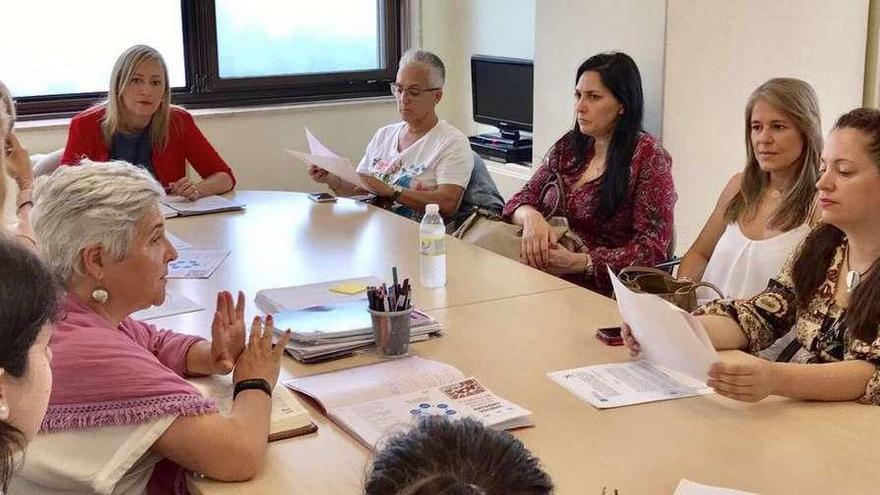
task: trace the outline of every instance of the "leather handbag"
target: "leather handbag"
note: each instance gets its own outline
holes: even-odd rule
[[[622,283],[635,292],[647,293],[656,295],[690,313],[697,308],[697,288],[706,287],[714,291],[723,298],[723,294],[717,286],[707,282],[695,282],[677,279],[666,272],[655,268],[639,266],[630,266],[622,269],[618,275]]]
[[[521,261],[522,239],[523,227],[507,222],[497,213],[477,208],[459,227],[452,235],[457,238],[517,261]],[[582,239],[572,231],[564,214],[565,205],[564,184],[560,173],[556,171],[554,179],[545,184],[537,202],[541,204],[549,190],[555,187],[558,192],[556,205],[553,209],[545,218],[550,226],[555,232],[558,244],[573,252],[586,252],[586,246]],[[561,209],[562,215],[556,215]]]

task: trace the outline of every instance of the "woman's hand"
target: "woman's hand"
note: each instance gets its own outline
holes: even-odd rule
[[[290,330],[286,331],[281,337],[278,342],[273,345],[272,340],[274,329],[272,316],[268,315],[263,326],[260,317],[255,317],[252,322],[250,335],[247,348],[241,354],[235,364],[233,379],[236,383],[244,379],[262,378],[274,387],[280,371],[280,359],[290,339]]]
[[[202,197],[203,195],[197,185],[192,183],[188,178],[184,177],[179,180],[169,185],[170,189],[173,194],[181,196],[190,201],[194,201]]]
[[[15,180],[20,190],[24,190],[30,188],[33,182],[33,172],[28,151],[23,147],[15,134],[12,132],[7,136],[5,146],[7,171],[11,177]]]
[[[544,271],[556,275],[561,275],[586,272],[589,254],[573,252],[560,245],[548,249],[548,261]]]
[[[396,191],[383,181],[371,175],[361,173],[359,175],[362,181],[369,191],[381,197],[390,197]]]
[[[319,167],[314,165],[309,165],[308,171],[310,178],[314,181],[321,184],[327,184],[330,178],[331,174],[327,171]]]
[[[216,310],[212,324],[211,358],[212,374],[227,374],[232,371],[237,361],[245,348],[245,327],[244,320],[245,300],[243,292],[239,291],[237,304],[233,304],[231,293],[223,291],[218,293]]]
[[[776,385],[777,379],[773,363],[750,355],[745,355],[745,359],[737,362],[719,362],[712,365],[708,373],[709,377],[707,383],[717,394],[736,400],[748,402],[758,402],[772,393]]]
[[[630,356],[634,358],[639,356],[641,352],[640,344],[636,340],[632,334],[631,328],[624,322],[621,326],[621,335],[623,339],[624,346],[629,350]]]
[[[522,261],[535,268],[542,269],[548,266],[550,259],[549,251],[551,247],[555,247],[557,240],[555,233],[539,211],[531,209],[526,215],[523,222],[522,244],[521,257]]]

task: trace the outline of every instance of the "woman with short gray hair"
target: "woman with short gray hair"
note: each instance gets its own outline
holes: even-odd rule
[[[266,454],[272,391],[278,376],[281,356],[289,334],[272,349],[272,318],[252,320],[250,342],[245,342],[244,295],[239,292],[237,304],[228,292],[218,293],[210,343],[198,337],[171,332],[133,319],[131,313],[164,302],[168,264],[178,254],[166,236],[159,204],[163,189],[146,171],[124,162],[89,163],[81,167],[61,167],[52,176],[38,178],[34,192],[33,226],[48,263],[61,277],[67,291],[61,302],[62,311],[50,343],[54,381],[47,414],[10,493],[146,493],[185,493],[184,470],[192,470],[222,480],[245,480],[256,474]],[[183,377],[233,372],[237,391],[230,416],[219,415],[214,401],[206,399]],[[76,462],[69,462],[71,452],[80,452]]]
[[[379,129],[368,144],[357,170],[366,190],[314,165],[308,171],[315,182],[326,184],[338,195],[349,196],[370,192],[374,194],[394,212],[419,220],[428,204],[437,204],[442,217],[449,219],[458,212],[465,191],[469,185],[474,167],[474,156],[467,138],[461,131],[438,117],[436,107],[443,97],[445,74],[445,67],[438,56],[425,50],[410,50],[401,57],[395,81],[390,87],[396,99],[401,121]],[[486,173],[489,183],[484,186],[499,198],[495,184]]]

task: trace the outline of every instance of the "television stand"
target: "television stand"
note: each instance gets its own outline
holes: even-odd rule
[[[481,156],[488,159],[505,162],[531,162],[532,156],[532,139],[520,137],[518,131],[513,131],[516,133],[515,137],[504,132],[484,134],[469,137],[472,149]]]

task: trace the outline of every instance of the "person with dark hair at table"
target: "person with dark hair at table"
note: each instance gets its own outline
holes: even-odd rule
[[[673,232],[673,210],[677,198],[671,172],[671,158],[656,138],[645,132],[642,127],[644,105],[640,73],[634,61],[624,53],[614,52],[595,55],[581,64],[576,73],[574,93],[575,126],[553,145],[532,177],[505,205],[504,215],[514,223],[523,226],[521,259],[525,263],[606,295],[612,293],[606,265],[616,272],[629,265],[652,266],[665,260]],[[574,253],[557,243],[556,234],[545,217],[551,215],[566,217],[572,231],[585,242],[585,250]],[[563,183],[557,184],[557,174]]]

